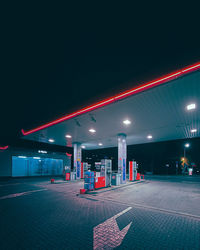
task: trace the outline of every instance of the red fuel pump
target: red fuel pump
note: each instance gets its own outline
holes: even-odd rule
[[[81,179],[85,178],[84,177],[85,172],[88,171],[88,167],[89,167],[87,162],[82,162],[81,165]]]
[[[95,189],[106,187],[107,187],[111,186],[111,182],[112,166],[112,161],[108,159],[104,159],[100,161],[102,162],[97,162],[95,163],[95,167],[97,171],[96,170],[95,184]]]
[[[66,173],[66,174],[65,178],[66,176],[65,180],[68,181],[70,180],[70,173]]]
[[[69,181],[70,179],[71,168],[69,166],[65,166],[64,171],[64,180]]]
[[[136,161],[130,161],[129,164],[129,181],[133,181],[137,180],[137,165]]]

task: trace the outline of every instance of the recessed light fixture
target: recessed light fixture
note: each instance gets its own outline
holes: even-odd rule
[[[152,139],[153,138],[152,135],[148,135],[147,138],[148,139]]]
[[[196,108],[196,104],[194,103],[190,103],[192,104],[187,105],[187,110],[194,110]]]
[[[67,138],[72,138],[72,136],[68,134],[64,136]]]
[[[191,147],[190,146],[189,142],[188,144],[187,142],[184,146],[187,148]]]
[[[87,147],[83,145],[80,147],[84,149]]]
[[[191,133],[193,133],[197,132],[197,129],[191,129]]]
[[[55,142],[55,141],[56,140],[52,139],[47,140],[52,143]]]
[[[38,154],[39,153],[47,154],[47,151],[43,150],[38,150]]]
[[[126,125],[132,124],[131,123],[131,121],[127,119],[122,122]]]
[[[99,146],[103,146],[103,144],[102,143],[98,143]]]
[[[92,128],[88,130],[90,131],[88,132],[95,133],[96,131],[96,130]]]

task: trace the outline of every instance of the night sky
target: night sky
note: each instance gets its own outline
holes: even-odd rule
[[[20,5],[5,7],[2,25],[1,38],[3,42],[1,49],[1,58],[2,62],[1,73],[1,113],[0,145],[12,145],[19,141],[21,128],[30,129],[65,115],[78,109],[96,102],[142,83],[153,79],[180,68],[200,61],[199,32],[197,15],[195,13],[195,6],[185,6],[186,10],[179,6],[150,5],[132,6],[111,5],[103,6],[98,5],[82,6],[77,3],[77,6],[38,6]]]
[[[155,174],[176,174],[176,162],[178,162],[178,173],[181,174],[181,159],[184,155],[184,147],[185,143],[190,143],[190,147],[185,151],[185,156],[188,160],[188,163],[191,164],[195,163],[194,173],[200,172],[200,161],[199,156],[200,142],[200,138],[195,138],[187,140],[186,139],[163,142],[149,143],[137,145],[131,145],[127,146],[127,163],[133,160],[137,162],[139,167],[139,172],[145,173],[146,171],[151,172]],[[87,150],[83,150],[83,160],[91,164],[92,168],[95,166],[95,162],[98,162],[105,158],[112,159],[112,170],[115,171],[118,169],[118,148],[112,148],[93,150],[89,151]],[[169,167],[165,166],[169,164]]]

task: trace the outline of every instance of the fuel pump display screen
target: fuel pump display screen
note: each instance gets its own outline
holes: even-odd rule
[[[95,170],[99,172],[101,171],[101,162],[95,162]]]

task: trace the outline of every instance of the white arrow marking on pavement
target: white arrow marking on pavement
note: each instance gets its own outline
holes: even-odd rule
[[[97,250],[102,249],[112,249],[120,245],[121,245],[122,242],[130,227],[132,223],[131,221],[126,227],[124,227],[120,232],[118,225],[116,221],[116,218],[129,211],[133,207],[129,207],[126,209],[114,216],[102,223],[97,226],[93,229],[93,249]]]

